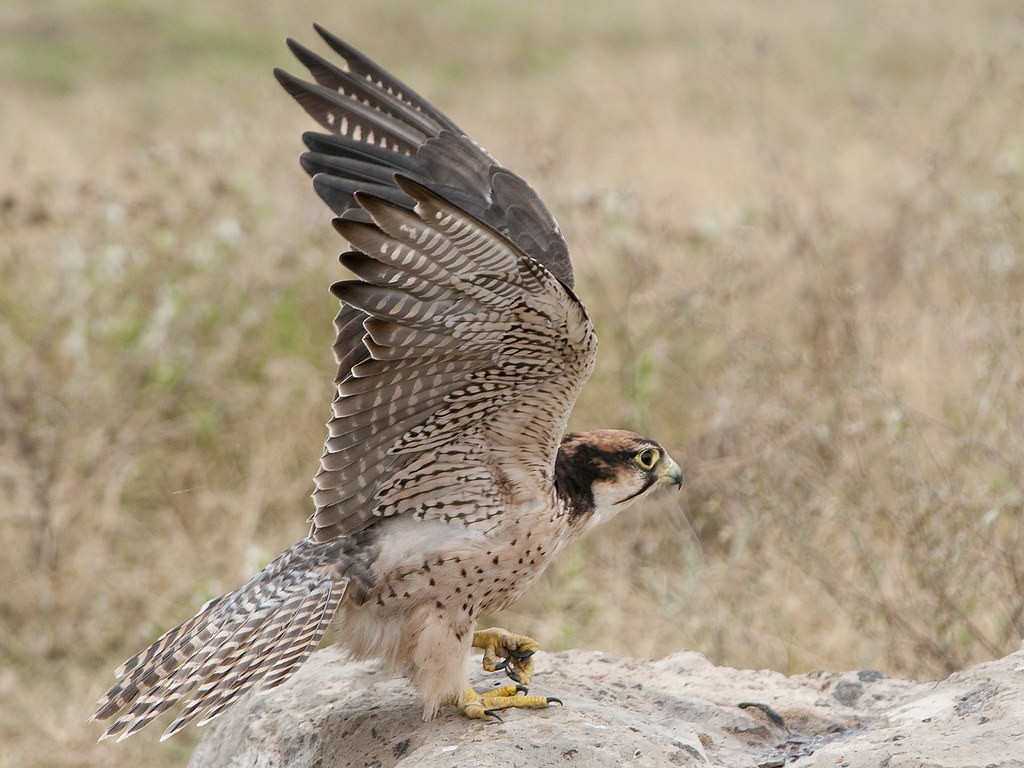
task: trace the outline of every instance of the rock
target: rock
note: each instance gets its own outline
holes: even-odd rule
[[[250,695],[212,724],[192,756],[190,767],[411,768],[598,766],[773,766],[871,768],[1024,766],[1024,651],[964,670],[937,684],[892,680],[875,671],[794,675],[716,667],[699,654],[686,651],[652,662],[579,651],[537,654],[537,673],[530,692],[560,697],[565,704],[538,711],[507,711],[502,722],[470,722],[446,708],[434,722],[422,723],[420,700],[404,680],[388,678],[370,664],[346,664],[338,650],[326,649],[315,654],[289,683],[269,692]],[[483,673],[475,656],[473,678],[478,691],[505,681],[502,675]]]

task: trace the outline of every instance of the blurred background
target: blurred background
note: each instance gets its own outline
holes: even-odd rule
[[[148,731],[119,746],[94,744],[102,728],[84,722],[117,664],[216,595],[234,588],[303,534],[332,391],[332,281],[342,277],[335,255],[345,248],[297,163],[301,131],[315,127],[270,76],[275,64],[297,71],[282,41],[289,34],[317,48],[311,22],[319,21],[405,79],[541,192],[573,248],[578,287],[602,338],[598,368],[575,411],[573,427],[627,427],[658,438],[684,466],[683,493],[659,495],[568,550],[515,609],[489,619],[537,637],[547,649],[578,647],[651,658],[692,648],[721,664],[795,672],[876,668],[890,675],[932,679],[1018,648],[1024,622],[1024,14],[1020,2],[681,2],[677,0],[481,3],[464,0],[259,4],[247,1],[6,0],[0,8],[0,741],[3,766],[183,765],[200,732],[192,728],[163,745]]]

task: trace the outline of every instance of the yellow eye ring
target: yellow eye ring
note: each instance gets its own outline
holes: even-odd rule
[[[637,465],[643,470],[648,471],[652,469],[656,465],[660,458],[660,453],[657,449],[651,448],[646,448],[635,455],[634,460]]]

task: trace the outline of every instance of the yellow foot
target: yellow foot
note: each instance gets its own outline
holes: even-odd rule
[[[482,664],[485,671],[492,672],[504,669],[510,678],[525,687],[531,682],[534,671],[533,654],[540,648],[536,641],[526,636],[513,634],[507,630],[495,627],[474,632],[472,646],[484,650]]]
[[[480,694],[467,684],[459,696],[453,698],[447,702],[458,707],[462,714],[471,719],[485,719],[490,718],[501,719],[496,711],[509,708],[545,708],[554,703],[562,704],[558,698],[526,695],[526,688],[519,685],[512,685],[499,688]]]

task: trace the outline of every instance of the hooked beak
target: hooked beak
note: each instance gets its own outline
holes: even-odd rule
[[[681,469],[677,463],[670,457],[666,454],[662,460],[662,466],[658,472],[658,481],[674,485],[677,489],[681,488],[683,481],[683,474]]]

